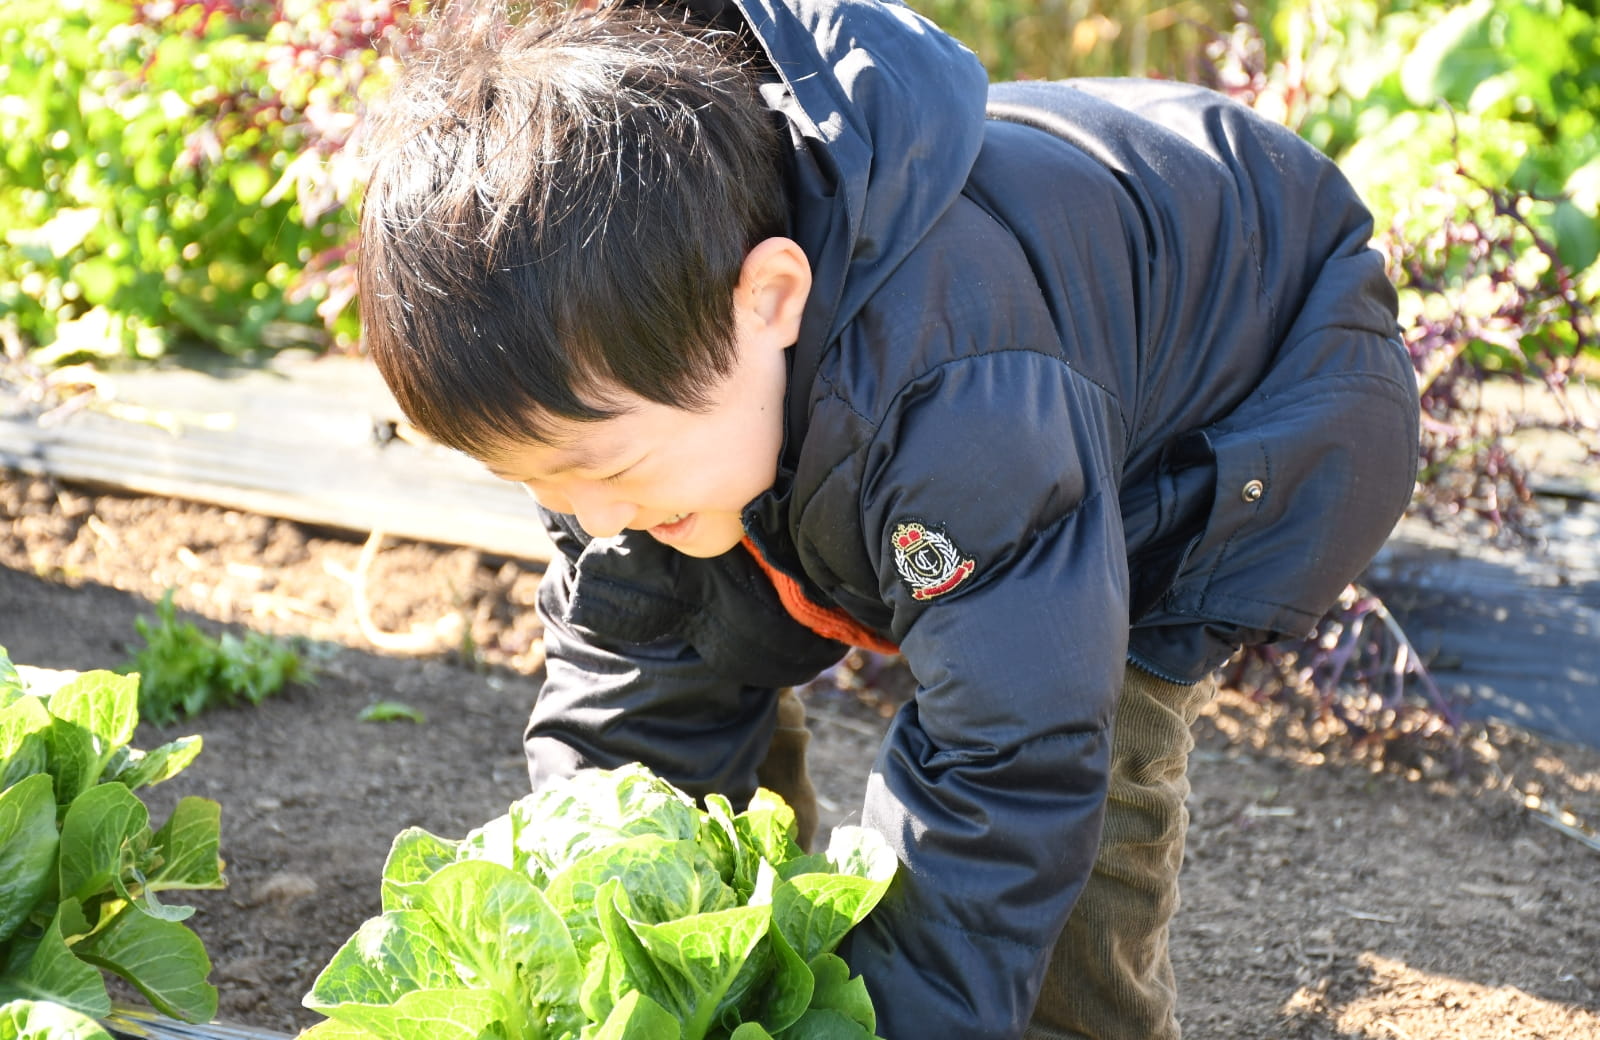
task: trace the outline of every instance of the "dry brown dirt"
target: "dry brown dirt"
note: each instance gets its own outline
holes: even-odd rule
[[[540,638],[531,605],[538,567],[465,550],[400,542],[363,559],[359,539],[201,505],[99,492],[0,470],[0,642],[20,664],[73,670],[119,666],[141,645],[133,623],[170,587],[183,614],[212,632],[248,629],[320,641],[321,676],[258,705],[214,710],[161,730],[146,724],[135,743],[142,748],[191,732],[205,737],[197,764],[147,797],[158,820],[180,794],[201,794],[221,802],[228,889],[199,895],[192,924],[208,946],[223,1001],[219,1019],[291,1032],[315,1020],[299,1001],[334,950],[378,907],[378,873],[393,834],[413,824],[456,838],[526,793],[519,729],[537,688]],[[1600,1037],[1600,854],[1524,808],[1528,796],[1580,828],[1600,820],[1600,753],[1490,724],[1463,735],[1455,749],[1411,745],[1383,758],[1327,734],[1307,710],[1228,689],[1197,725],[1191,837],[1173,943],[1187,1037],[1235,1040],[1362,1038],[1377,1040],[1580,1040]],[[806,691],[825,827],[851,819],[885,718],[905,694],[905,676],[891,660],[835,670]],[[400,701],[424,713],[425,722],[361,722],[360,711],[378,700]]]

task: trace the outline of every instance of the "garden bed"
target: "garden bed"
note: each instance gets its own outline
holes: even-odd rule
[[[229,889],[196,895],[192,925],[212,954],[224,1020],[289,1031],[315,1020],[298,1002],[331,954],[378,905],[377,877],[391,837],[410,824],[457,837],[526,792],[518,730],[538,683],[538,632],[530,604],[538,565],[407,541],[383,546],[364,563],[359,540],[279,520],[165,499],[96,492],[0,472],[0,641],[20,663],[57,668],[113,667],[138,645],[133,622],[170,586],[181,609],[214,631],[224,624],[315,638],[331,646],[316,686],[293,688],[258,707],[229,708],[137,737],[139,747],[191,732],[205,736],[205,751],[183,776],[149,794],[156,815],[183,793],[220,800]],[[1578,826],[1600,820],[1600,752],[1487,725],[1463,748],[1457,771],[1436,747],[1399,747],[1383,768],[1341,748],[1295,713],[1228,690],[1197,727],[1191,846],[1173,947],[1190,1038],[1600,1038],[1600,967],[1594,959],[1594,922],[1600,919],[1600,853],[1523,808],[1530,789],[1558,820],[1565,809]],[[808,691],[825,828],[848,820],[858,805],[872,748],[906,681],[892,663],[864,689],[853,672]],[[361,722],[357,715],[376,700],[403,701],[427,721]]]

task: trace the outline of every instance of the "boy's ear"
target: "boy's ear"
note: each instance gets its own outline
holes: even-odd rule
[[[786,349],[798,339],[801,316],[812,285],[812,273],[808,258],[799,245],[788,238],[774,237],[759,242],[746,256],[735,292],[735,318],[742,328],[779,349]]]

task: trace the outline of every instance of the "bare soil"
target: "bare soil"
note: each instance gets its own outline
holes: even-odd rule
[[[193,924],[211,953],[225,1021],[292,1032],[316,1020],[299,1002],[335,949],[379,906],[378,872],[394,833],[414,824],[457,838],[526,792],[519,731],[538,687],[541,643],[531,604],[538,566],[414,542],[367,548],[351,536],[180,501],[122,496],[0,471],[0,642],[20,664],[77,670],[121,666],[141,643],[133,623],[170,587],[183,616],[214,632],[248,629],[317,640],[320,674],[314,684],[294,686],[260,705],[216,709],[162,730],[146,724],[135,743],[145,748],[190,732],[205,737],[197,764],[147,797],[158,820],[178,796],[197,793],[221,802],[228,889],[196,896]],[[1183,906],[1172,939],[1187,1037],[1237,1040],[1359,1038],[1378,1040],[1580,1040],[1600,1037],[1600,853],[1527,809],[1529,799],[1580,831],[1600,819],[1600,751],[1554,743],[1492,723],[1464,734],[1356,747],[1305,706],[1229,688],[1198,723]],[[854,816],[879,734],[908,687],[896,662],[872,657],[832,671],[805,691],[815,736],[812,766],[829,828]],[[361,710],[382,699],[418,709],[426,721],[361,721]]]

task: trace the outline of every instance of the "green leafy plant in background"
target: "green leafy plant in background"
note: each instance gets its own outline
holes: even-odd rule
[[[381,916],[370,920],[333,956],[304,1003],[327,1018],[302,1035],[308,1040],[432,1040],[438,1038],[695,1040],[872,1036],[876,1018],[863,983],[832,950],[885,893],[897,861],[880,836],[860,828],[838,827],[826,854],[805,855],[794,841],[794,812],[770,791],[760,791],[742,814],[713,794],[702,811],[687,796],[640,766],[586,771],[518,801],[508,813],[456,842],[413,828],[398,834],[383,871]]]
[[[355,336],[349,278],[341,261],[354,233],[348,203],[358,189],[359,166],[344,145],[359,95],[384,67],[373,52],[410,6],[389,0],[165,0],[9,0],[0,7],[0,223],[0,329],[46,364],[84,356],[153,356],[191,340],[235,354],[294,343],[339,344]]]
[[[191,717],[209,708],[245,702],[256,705],[292,682],[308,682],[314,679],[315,666],[296,644],[260,633],[208,635],[191,622],[178,620],[170,588],[156,605],[155,619],[141,616],[134,623],[145,644],[122,670],[140,675],[139,695],[142,717],[158,725],[168,725],[181,717]]]
[[[1436,204],[1442,180],[1463,171],[1480,184],[1448,180],[1442,186],[1471,205],[1484,201],[1480,185],[1489,184],[1547,201],[1530,209],[1531,222],[1560,247],[1562,261],[1573,271],[1586,271],[1600,252],[1600,232],[1593,209],[1600,183],[1600,27],[1593,8],[1560,0],[1476,1],[1458,5],[1426,4],[1407,10],[1386,10],[1372,3],[1308,6],[1302,1],[1286,7],[1278,17],[1288,47],[1288,25],[1311,21],[1296,33],[1302,47],[1299,132],[1338,159],[1381,218],[1401,218],[1408,237],[1419,238],[1438,224],[1438,211],[1418,206],[1419,201]],[[1600,287],[1591,273],[1590,296]]]
[[[184,923],[194,909],[162,901],[169,892],[223,888],[218,803],[191,796],[180,800],[164,825],[153,831],[147,808],[134,791],[169,779],[187,767],[201,750],[200,737],[186,737],[147,752],[129,746],[139,720],[137,680],[101,670],[67,677],[45,697],[31,693],[4,650],[0,648],[0,1037],[94,1036],[78,1018],[53,1006],[96,1018],[110,1013],[111,1004],[103,972],[115,974],[134,986],[160,1013],[191,1022],[210,1021],[217,1008],[217,992],[206,980],[212,966],[200,940]]]

